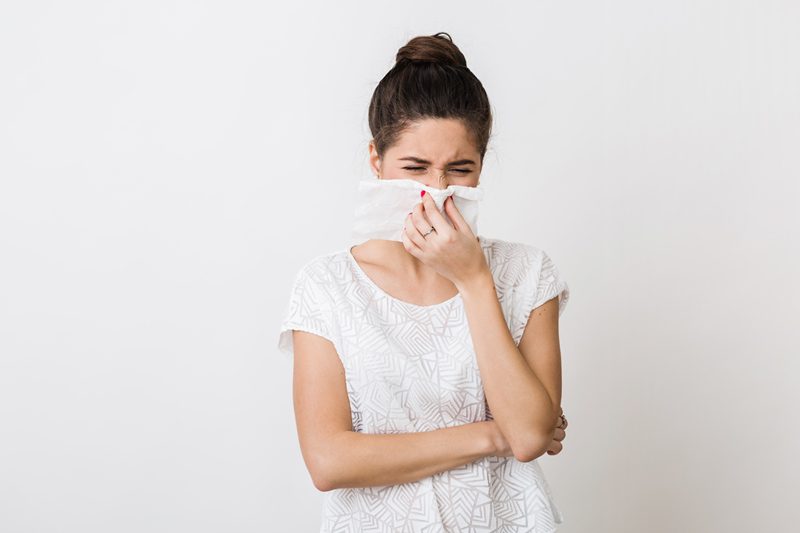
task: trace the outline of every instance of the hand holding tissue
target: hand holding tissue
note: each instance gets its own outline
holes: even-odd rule
[[[456,207],[469,226],[473,234],[477,235],[478,203],[484,198],[484,190],[479,186],[473,187],[454,185],[441,189],[430,187],[414,179],[389,179],[367,178],[360,181],[358,185],[356,210],[351,239],[351,246],[355,245],[370,239],[379,239],[401,241],[406,216],[420,201],[420,193],[423,189],[433,200],[437,208],[445,219],[452,225],[452,221],[444,209],[444,203],[447,197],[452,196]]]

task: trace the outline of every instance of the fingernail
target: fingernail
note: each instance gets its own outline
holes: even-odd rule
[[[424,196],[426,192],[425,190],[422,190],[420,194],[421,197],[425,197]]]

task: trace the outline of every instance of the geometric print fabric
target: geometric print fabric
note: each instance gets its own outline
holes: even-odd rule
[[[394,298],[373,282],[359,266],[348,248],[316,256],[301,267],[293,282],[278,337],[278,349],[289,357],[293,354],[292,329],[314,333],[331,341],[343,365],[354,431],[385,434],[429,431],[493,418],[485,398],[461,294],[434,305],[420,306]],[[538,460],[523,463],[512,457],[489,457],[417,481],[391,486],[335,489],[324,493],[321,532],[509,532],[552,533],[563,520]],[[477,236],[493,276],[498,299],[514,342],[518,345],[531,311],[555,296],[559,299],[559,316],[569,300],[569,287],[546,252],[529,244]]]

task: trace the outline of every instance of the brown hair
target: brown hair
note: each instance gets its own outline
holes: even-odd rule
[[[492,127],[492,115],[488,97],[481,83],[468,67],[464,56],[446,32],[440,32],[434,35],[414,37],[398,50],[394,67],[380,80],[372,96],[368,115],[369,125],[379,156],[395,143],[402,132],[411,122],[426,118],[453,118],[462,120],[473,139],[482,161],[486,151]]]

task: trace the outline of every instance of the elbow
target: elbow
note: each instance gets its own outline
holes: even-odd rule
[[[335,485],[326,478],[321,476],[312,474],[312,481],[316,489],[321,492],[327,492],[332,490],[336,488]]]
[[[342,450],[348,450],[348,442],[341,442],[341,438],[355,434],[351,431],[343,431],[333,435],[327,435],[323,438],[315,440],[312,445],[307,445],[303,452],[303,456],[314,486],[321,492],[327,492],[347,486],[352,480],[352,475],[347,456]]]
[[[517,461],[525,463],[532,461],[544,454],[544,452],[541,448],[529,447],[528,448],[521,450],[514,449],[514,456]]]
[[[550,420],[540,420],[524,431],[519,432],[517,436],[513,440],[509,439],[509,444],[516,459],[521,462],[530,462],[543,455],[548,451],[554,438],[555,431],[557,426],[560,421],[560,405],[558,410],[554,412]]]
[[[332,458],[323,452],[312,455],[307,462],[307,467],[314,487],[321,492],[327,492],[338,488],[330,461]]]
[[[552,432],[548,433],[543,431],[535,431],[528,434],[511,446],[515,459],[521,462],[530,462],[545,454],[549,447],[552,439]]]
[[[327,492],[332,490],[336,488],[329,478],[317,471],[311,472],[311,480],[318,491],[323,492]]]

